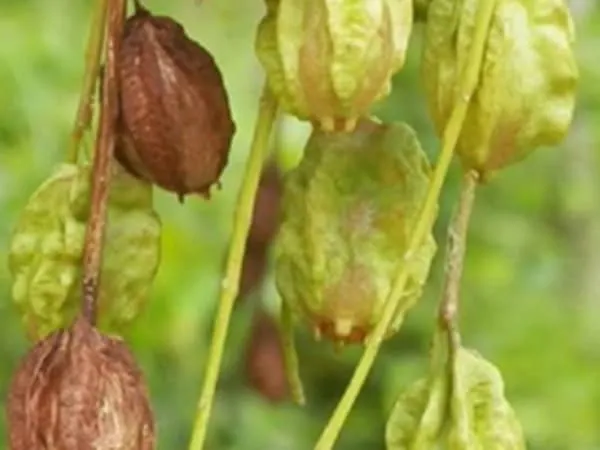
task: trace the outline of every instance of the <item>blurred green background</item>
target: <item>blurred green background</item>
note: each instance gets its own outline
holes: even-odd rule
[[[492,183],[480,189],[472,225],[463,287],[461,324],[465,343],[477,349],[502,370],[508,395],[525,428],[530,450],[600,450],[600,126],[600,7],[596,0],[571,0],[578,36],[576,49],[581,69],[578,105],[570,135],[559,148],[540,149],[523,163],[502,172]],[[157,192],[156,207],[163,219],[162,263],[149,304],[127,337],[147,377],[157,418],[160,449],[186,449],[201,382],[236,196],[252,132],[263,74],[253,53],[254,30],[264,10],[262,1],[206,0],[200,5],[191,0],[146,0],[146,5],[155,12],[170,14],[215,55],[226,80],[238,129],[221,191],[209,202],[191,197],[183,207],[173,195]],[[77,103],[91,1],[1,0],[0,5],[0,377],[0,396],[4,401],[11,374],[27,346],[19,318],[11,302],[7,255],[12,226],[31,193],[64,157]],[[269,402],[247,383],[245,353],[256,301],[273,307],[277,300],[270,274],[252,302],[245,302],[235,311],[207,449],[272,450],[307,450],[312,446],[347,382],[361,349],[349,349],[337,354],[327,344],[314,342],[306,327],[298,326],[302,374],[307,385],[308,405],[302,410],[285,401]],[[336,448],[344,450],[383,449],[384,419],[399,391],[426,371],[426,357],[442,273],[440,250],[426,293],[417,307],[411,312],[401,332],[385,347]],[[406,120],[416,128],[433,158],[439,148],[425,110],[418,70],[421,28],[415,28],[407,67],[395,79],[394,93],[378,107],[377,114],[385,120]],[[281,127],[281,159],[286,169],[296,164],[308,132],[307,126],[287,117]],[[454,167],[444,193],[436,233],[441,244],[456,195],[459,171]],[[4,408],[0,416],[0,442],[6,443]],[[84,147],[91,149],[91,136],[87,136]]]

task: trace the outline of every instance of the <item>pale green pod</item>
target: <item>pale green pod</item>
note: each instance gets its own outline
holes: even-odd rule
[[[403,67],[412,25],[412,0],[353,0],[340,2],[336,0],[268,0],[267,13],[258,28],[256,40],[257,55],[266,73],[268,84],[286,112],[294,115],[302,120],[310,120],[326,130],[341,129],[352,130],[358,118],[366,115],[373,103],[387,96],[391,89],[391,77]]]
[[[302,161],[286,178],[283,192],[281,225],[275,244],[275,277],[278,291],[294,312],[303,315],[321,334],[341,342],[361,342],[376,325],[399,270],[404,265],[410,276],[393,324],[399,327],[406,313],[420,297],[436,248],[432,235],[428,235],[424,242],[409,259],[405,253],[430,182],[431,169],[414,131],[404,123],[382,124],[362,118],[352,133],[326,133],[315,129],[307,144]],[[389,329],[388,335],[397,330]]]
[[[12,236],[9,258],[9,266],[12,277],[12,297],[20,312],[29,337],[35,341],[58,329],[68,325],[79,310],[81,294],[81,266],[90,191],[90,167],[63,164],[34,192],[21,214]],[[161,225],[158,215],[153,211],[151,186],[133,177],[114,164],[108,211],[99,300],[99,326],[108,331],[119,331],[137,317],[149,295],[160,257],[160,239]]]
[[[486,41],[483,61],[477,87],[472,98],[457,146],[457,152],[465,168],[478,170],[484,176],[513,163],[519,162],[537,148],[556,145],[564,138],[572,121],[577,83],[579,75],[573,50],[574,28],[568,7],[563,0],[498,0]],[[456,102],[465,100],[460,81],[466,69],[474,37],[475,23],[479,0],[430,0],[428,11],[422,65],[422,72],[429,109],[439,136],[443,134],[453,108]]]

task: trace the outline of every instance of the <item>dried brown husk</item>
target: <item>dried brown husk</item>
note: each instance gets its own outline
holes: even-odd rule
[[[209,198],[211,186],[217,183],[227,163],[232,140],[236,128],[231,116],[229,100],[221,73],[210,53],[200,45],[188,37],[182,26],[171,18],[153,15],[137,3],[135,14],[126,21],[118,59],[118,78],[120,94],[119,140],[115,153],[121,164],[134,174],[167,190],[177,193],[182,200],[188,193],[197,193]]]
[[[276,323],[270,316],[262,311],[258,311],[254,319],[246,353],[246,374],[248,382],[261,396],[272,402],[280,402],[286,399],[289,394],[285,369],[282,345]]]
[[[80,316],[69,329],[57,331],[37,343],[25,357],[14,376],[10,389],[7,406],[10,450],[150,450],[155,448],[155,425],[143,376],[137,366],[133,356],[122,340],[103,335]]]

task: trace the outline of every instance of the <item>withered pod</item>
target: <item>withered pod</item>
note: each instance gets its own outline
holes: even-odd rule
[[[228,98],[221,73],[210,53],[188,36],[182,26],[171,18],[153,15],[136,2],[136,13],[127,19],[117,60],[120,97],[119,140],[115,151],[117,160],[135,175],[170,191],[177,193],[181,201],[190,192],[210,197],[210,187],[218,181],[226,165],[235,129]]]
[[[78,318],[69,329],[57,331],[37,343],[25,357],[12,380],[7,405],[10,450],[151,450],[155,448],[155,429],[153,416],[144,379],[131,353],[121,340],[102,335],[83,318]]]

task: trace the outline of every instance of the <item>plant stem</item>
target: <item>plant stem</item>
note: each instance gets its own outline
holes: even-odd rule
[[[339,434],[369,373],[401,299],[408,276],[406,265],[429,232],[435,220],[438,199],[463,125],[471,98],[477,86],[488,31],[495,9],[497,0],[483,0],[479,3],[474,37],[465,71],[461,75],[459,95],[457,98],[443,135],[442,148],[427,195],[404,257],[404,261],[394,283],[381,317],[366,344],[365,350],[340,401],[315,446],[315,450],[331,450]]]
[[[460,283],[462,275],[467,242],[468,228],[475,197],[475,193],[479,177],[477,172],[471,170],[464,173],[462,181],[458,206],[448,230],[446,257],[445,277],[442,297],[439,308],[439,327],[447,332],[450,349],[450,359],[453,360],[459,345],[459,337],[457,323],[457,316],[459,301]]]
[[[225,278],[223,279],[217,314],[214,326],[201,396],[199,400],[189,450],[202,450],[205,440],[222,358],[227,333],[232,310],[239,290],[239,281],[243,257],[248,233],[252,217],[256,194],[262,169],[268,150],[269,140],[278,109],[277,103],[265,84],[260,102],[260,107],[250,151],[241,188],[239,194],[234,219],[234,224],[227,261]]]
[[[103,92],[101,102],[99,125],[97,135],[91,179],[91,206],[87,225],[83,252],[82,303],[83,316],[93,325],[96,321],[96,303],[100,278],[107,207],[111,174],[111,164],[115,141],[115,121],[118,109],[118,97],[116,81],[116,56],[123,25],[123,11],[125,7],[125,0],[110,0],[108,4],[108,38],[106,42],[106,72],[103,78]]]
[[[86,52],[83,86],[80,95],[78,108],[67,153],[67,162],[74,164],[78,161],[79,146],[84,133],[89,128],[93,114],[93,103],[94,93],[100,69],[101,53],[103,47],[106,24],[106,17],[109,0],[96,0],[96,8],[92,18]]]
[[[280,333],[283,351],[286,376],[292,399],[297,405],[303,405],[306,403],[303,385],[299,372],[299,364],[295,339],[294,332],[293,313],[289,305],[284,301],[282,301],[281,308]]]

